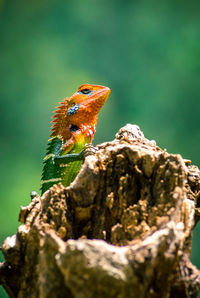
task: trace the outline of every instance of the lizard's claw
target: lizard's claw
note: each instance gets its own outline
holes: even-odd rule
[[[33,191],[30,193],[31,201],[37,196],[38,196],[38,193],[35,191]]]
[[[97,151],[98,149],[91,144],[93,143],[88,143],[90,144],[86,144],[82,152],[84,161],[86,157],[90,155],[94,155]]]

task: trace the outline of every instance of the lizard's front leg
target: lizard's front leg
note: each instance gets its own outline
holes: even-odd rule
[[[70,154],[60,155],[58,154],[54,155],[54,160],[55,162],[59,161],[57,162],[61,161],[67,163],[77,161],[83,160],[84,156],[83,158],[83,151],[79,152],[81,153],[70,153],[72,154],[68,153]]]
[[[59,162],[60,161],[67,163],[77,161],[84,160],[87,156],[95,154],[97,150],[92,144],[93,143],[88,143],[90,144],[86,144],[83,150],[79,153],[71,153],[63,155],[59,155],[59,153],[54,155],[54,160]]]
[[[86,144],[82,152],[84,161],[86,157],[90,155],[93,155],[97,152],[97,148],[93,146],[93,144],[91,143],[87,143],[89,144]]]
[[[59,162],[66,163],[83,160],[82,152],[78,153],[70,153],[74,146],[74,141],[73,137],[66,141],[66,143],[65,142],[62,146],[58,151],[54,153],[53,159],[55,162]],[[66,152],[66,154],[62,154],[65,152]]]

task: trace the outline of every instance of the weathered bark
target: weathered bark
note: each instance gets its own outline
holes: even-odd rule
[[[158,147],[154,141],[147,140],[137,126],[127,125],[118,132],[114,141],[99,145],[95,154],[87,156],[79,174],[70,187],[65,188],[61,185],[55,185],[41,197],[36,196],[29,206],[21,208],[19,220],[23,223],[18,229],[17,233],[4,241],[2,248],[6,261],[0,265],[0,279],[2,284],[11,297],[155,297],[196,297],[200,286],[200,272],[190,261],[190,257],[193,229],[200,216],[199,199],[199,190],[200,172],[196,166],[191,166],[189,161],[185,160],[179,155],[170,154]]]

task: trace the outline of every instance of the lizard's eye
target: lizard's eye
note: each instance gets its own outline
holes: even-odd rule
[[[82,94],[87,95],[94,93],[92,92],[94,91],[86,88],[84,89],[83,89],[79,91],[78,90],[78,94]]]
[[[69,127],[69,128],[71,132],[75,132],[75,131],[79,130],[79,127],[73,124],[72,123]]]

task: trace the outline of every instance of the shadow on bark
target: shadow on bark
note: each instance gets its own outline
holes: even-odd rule
[[[179,155],[170,154],[158,147],[155,142],[145,138],[139,127],[129,124],[119,130],[114,141],[98,145],[96,154],[87,156],[80,172],[76,179],[68,188],[64,188],[61,184],[55,185],[41,197],[37,196],[33,199],[29,206],[21,208],[19,219],[21,223],[16,234],[6,239],[1,247],[6,261],[0,265],[0,281],[10,297],[74,297],[78,298],[95,297],[197,297],[200,286],[200,276],[199,271],[190,261],[190,256],[192,241],[192,232],[199,218],[200,173],[198,167],[190,165],[190,161],[184,159]]]

